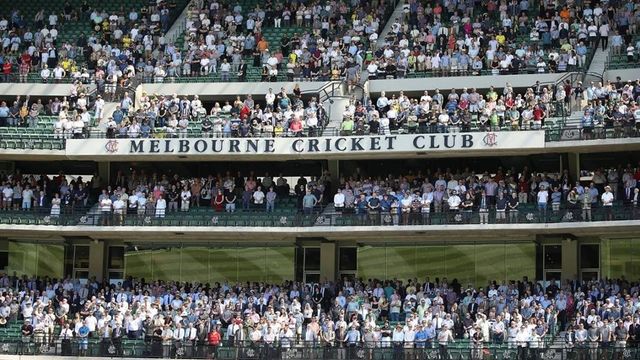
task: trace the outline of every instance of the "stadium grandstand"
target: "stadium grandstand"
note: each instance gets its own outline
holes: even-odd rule
[[[94,357],[190,359],[537,360],[640,359],[640,161],[640,5],[637,1],[465,0],[280,1],[276,0],[113,0],[25,0],[0,6],[0,359]]]

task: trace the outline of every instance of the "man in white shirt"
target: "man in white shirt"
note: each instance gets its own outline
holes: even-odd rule
[[[105,190],[104,195],[100,201],[100,206],[102,221],[102,226],[106,226],[110,225],[111,221],[110,221],[112,206],[112,202]]]
[[[601,196],[602,204],[603,208],[605,211],[606,220],[613,220],[612,214],[612,210],[614,198],[613,192],[612,194],[610,185],[605,187],[605,191]]]
[[[53,76],[56,82],[60,82],[66,75],[66,74],[65,70],[60,66],[62,65],[59,65],[55,67],[53,71]]]
[[[101,95],[97,95],[97,98],[94,104],[94,108],[95,112],[94,116],[98,123],[100,123],[102,119],[104,114],[103,113],[105,103],[104,99],[102,99]]]
[[[182,191],[180,196],[181,202],[181,211],[185,212],[189,210],[190,200],[192,195],[190,191],[185,184]]]
[[[455,341],[454,340],[451,330],[447,326],[443,326],[437,335],[438,342],[439,346],[441,359],[447,359],[449,355],[448,352],[448,344]]]
[[[345,204],[345,195],[343,194],[341,189],[338,189],[337,193],[334,196],[334,207],[336,212],[342,212],[344,208]]]
[[[113,202],[112,207],[113,205],[115,224],[118,225],[122,225],[123,223],[123,219],[125,211],[126,203],[122,200],[122,196],[118,196],[116,200],[116,201]]]
[[[173,339],[174,351],[176,351],[176,353],[182,352],[183,341],[185,337],[185,330],[182,326],[182,324],[178,322],[176,328],[173,332]]]
[[[272,88],[269,88],[269,90],[267,94],[265,96],[266,108],[273,110],[273,108],[276,96],[275,95],[273,92]]]
[[[13,198],[13,193],[14,193],[13,189],[8,182],[7,184],[2,190],[3,201],[2,205],[4,210],[9,210],[11,207],[12,202]]]
[[[47,64],[43,64],[43,68],[40,73],[41,78],[43,83],[47,83],[48,81],[51,77],[51,71],[48,67]]]

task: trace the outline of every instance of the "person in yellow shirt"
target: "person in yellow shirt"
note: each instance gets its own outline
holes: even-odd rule
[[[284,129],[281,122],[279,120],[274,129],[274,136],[277,137],[282,137],[283,133],[284,133]]]
[[[129,35],[125,35],[122,39],[123,47],[125,48],[129,48],[131,45],[131,39]]]
[[[496,37],[496,41],[501,45],[503,45],[505,43],[506,39],[505,35],[500,32]]]
[[[295,64],[297,60],[297,54],[295,52],[291,52],[289,55],[288,60],[289,63],[291,63]]]
[[[68,74],[71,68],[71,62],[68,58],[61,60],[61,67],[65,70]]]

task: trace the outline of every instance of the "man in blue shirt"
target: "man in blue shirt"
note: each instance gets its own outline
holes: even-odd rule
[[[432,342],[436,335],[435,327],[430,321],[427,326],[424,326],[424,331],[426,336],[425,347],[428,348],[432,348]]]
[[[427,337],[427,333],[425,329],[424,329],[422,325],[417,325],[417,332],[415,333],[415,337],[414,339],[416,346],[417,349],[424,349],[426,345]],[[420,356],[419,352],[421,352],[419,350],[418,355],[419,356]]]
[[[124,117],[124,113],[121,109],[120,105],[117,105],[116,110],[113,112],[112,117],[116,124],[120,125]]]
[[[8,107],[7,106],[5,101],[0,102],[0,127],[2,127],[6,126],[7,122],[7,118],[9,117],[10,111]]]
[[[355,325],[352,325],[349,331],[347,332],[346,337],[347,346],[349,347],[349,358],[355,358],[356,356],[356,347],[360,344],[361,336],[360,332],[357,330]]]
[[[310,214],[313,212],[313,208],[317,205],[317,200],[315,196],[308,190],[307,190],[306,194],[303,198],[303,210],[304,214]]]

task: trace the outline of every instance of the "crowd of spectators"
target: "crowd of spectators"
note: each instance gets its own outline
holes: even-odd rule
[[[213,0],[201,0],[191,3],[183,39],[183,48],[167,51],[165,57],[156,62],[147,62],[144,67],[144,81],[162,82],[166,78],[220,75],[221,81],[227,81],[235,75],[237,80],[245,82],[249,65],[261,70],[262,81],[277,80],[278,75],[285,74],[288,80],[334,80],[345,78],[351,82],[358,81],[368,44],[375,41],[384,24],[385,12],[391,4],[386,0],[369,2],[353,1],[349,4],[324,1],[308,4],[269,2],[265,4],[256,4],[252,9],[245,9],[238,3],[233,5]],[[277,44],[269,43],[264,34],[264,29],[270,28],[293,27],[309,30],[282,34]]]
[[[262,70],[262,81],[276,80],[279,74],[286,74],[288,79],[326,80],[346,78],[354,83],[359,79],[368,43],[376,40],[391,2],[385,0],[368,2],[352,1],[350,5],[325,1],[312,4],[278,3],[256,4],[253,8],[245,9],[237,2],[210,0],[199,0],[190,2],[184,33],[174,44],[164,37],[177,10],[175,2],[156,1],[139,9],[134,8],[108,12],[102,9],[89,6],[86,1],[77,9],[66,3],[62,14],[38,12],[32,21],[26,20],[18,10],[13,10],[11,15],[0,19],[0,38],[3,47],[0,57],[4,81],[27,81],[28,73],[39,72],[43,82],[60,82],[66,79],[88,82],[94,80],[101,86],[109,87],[121,85],[136,76],[145,82],[160,82],[181,77],[208,76],[219,73],[222,81],[233,79],[245,81],[249,64]],[[58,31],[63,22],[89,22],[92,31],[72,41],[58,41]],[[263,33],[263,28],[293,27],[311,30],[282,36],[277,44],[269,44]]]
[[[384,45],[370,56],[367,68],[370,78],[403,78],[409,73],[431,73],[436,76],[460,75],[503,74],[562,72],[584,68],[590,52],[602,45],[603,50],[609,46],[609,36],[618,53],[625,48],[631,60],[637,55],[638,47],[633,43],[637,28],[638,16],[640,9],[633,1],[622,2],[558,3],[547,1],[516,0],[512,1],[466,1],[426,4],[412,0],[407,0],[404,5],[402,17],[394,18],[390,32],[384,35]]]
[[[609,82],[605,87],[601,83],[597,84],[592,83],[586,90],[586,96],[587,104],[583,109],[583,115],[581,119],[582,136],[585,139],[601,138],[603,134],[603,130],[609,128],[614,129],[614,137],[623,137],[636,136],[640,131],[640,80],[623,82],[619,78],[614,82]]]
[[[569,81],[553,86],[543,86],[538,82],[523,93],[517,93],[510,84],[506,84],[501,93],[492,87],[483,95],[474,88],[453,89],[444,95],[438,88],[432,94],[427,91],[418,99],[409,97],[402,92],[389,96],[383,91],[373,104],[367,105],[353,101],[345,110],[340,130],[344,135],[369,133],[376,134],[387,134],[391,131],[397,131],[413,133],[457,132],[477,129],[481,131],[510,130],[534,130],[546,128],[545,120],[551,117],[568,116],[573,109],[585,110],[585,116],[582,122],[586,138],[592,138],[593,129],[616,128],[619,136],[631,136],[636,133],[636,123],[640,124],[640,84],[637,80],[625,82],[618,78],[615,82],[610,80],[606,85],[593,83],[586,87],[580,82],[572,85]]]
[[[176,95],[166,96],[143,94],[140,100],[141,105],[134,111],[127,111],[132,108],[130,96],[125,93],[120,105],[109,118],[107,125],[107,138],[185,137],[190,136],[209,137],[213,136],[238,137],[319,136],[328,121],[328,114],[323,105],[313,97],[308,99],[306,105],[299,87],[296,83],[291,94],[283,87],[276,94],[271,88],[264,97],[264,101],[254,100],[252,95],[246,95],[244,99],[239,96],[233,101],[226,101],[222,107],[219,102],[215,102],[208,111],[198,95],[180,97]]]
[[[0,62],[4,81],[27,81],[29,73],[38,73],[43,82],[60,82],[69,79],[86,83],[93,80],[101,87],[117,86],[135,75],[136,65],[145,63],[146,59],[160,59],[170,45],[163,36],[171,24],[171,19],[181,11],[174,0],[148,2],[139,8],[134,5],[126,9],[122,7],[116,10],[107,11],[105,7],[93,7],[85,0],[80,7],[73,7],[70,2],[66,1],[60,12],[40,10],[35,13],[32,19],[27,18],[17,9],[11,10],[11,14],[0,17],[0,40],[2,47],[0,54]],[[61,41],[60,29],[65,27],[84,26],[79,24],[86,24],[86,31],[76,38]]]
[[[332,193],[333,186],[331,175],[327,172],[316,178],[299,177],[293,187],[282,174],[277,178],[266,174],[260,177],[252,171],[245,175],[238,172],[235,176],[229,172],[203,177],[182,177],[177,174],[147,174],[142,170],[129,173],[118,172],[114,181],[106,182],[96,175],[88,182],[79,177],[70,181],[61,173],[51,180],[45,175],[39,176],[16,174],[3,180],[1,208],[27,211],[40,208],[54,216],[95,205],[103,218],[103,224],[110,224],[113,218],[120,225],[127,214],[163,218],[170,212],[186,212],[195,207],[207,207],[219,212],[237,212],[273,211],[281,199],[294,197],[297,211],[307,214],[316,213],[332,203],[336,214],[355,214],[363,224],[408,225],[429,224],[432,213],[460,214],[462,222],[470,222],[473,214],[479,214],[480,223],[489,223],[489,213],[495,213],[496,222],[519,222],[519,208],[531,203],[541,216],[563,215],[572,220],[593,221],[592,210],[602,211],[606,220],[613,220],[612,211],[614,206],[625,206],[635,212],[640,198],[640,169],[628,164],[617,168],[599,169],[578,179],[571,179],[566,169],[563,173],[535,173],[526,167],[519,171],[499,168],[495,173],[477,173],[469,169],[453,171],[449,169],[395,175],[368,177],[359,175],[341,178],[336,184],[337,191]]]
[[[337,352],[338,358],[354,357],[358,349],[394,348],[394,358],[402,359],[407,352],[440,349],[442,358],[448,358],[447,347],[466,338],[474,359],[481,359],[483,347],[490,344],[501,344],[512,351],[513,358],[537,357],[549,344],[548,340],[566,328],[565,348],[586,352],[591,348],[615,347],[615,351],[640,344],[640,320],[637,300],[638,284],[624,280],[599,280],[534,282],[525,277],[518,281],[491,281],[486,284],[461,284],[457,279],[437,278],[398,280],[359,279],[317,283],[285,282],[281,284],[216,282],[212,284],[182,283],[166,280],[152,281],[130,278],[116,284],[102,283],[92,280],[84,284],[76,280],[10,276],[4,275],[0,280],[3,291],[0,315],[8,321],[22,321],[22,343],[50,344],[60,340],[63,354],[71,355],[73,346],[85,356],[89,339],[99,340],[101,353],[107,355],[112,347],[118,355],[122,354],[123,339],[146,341],[152,355],[165,358],[216,355],[221,346],[250,348],[254,351],[272,352],[272,356],[303,344],[308,347]]]
[[[611,220],[614,202],[619,201],[636,212],[640,197],[640,173],[629,165],[625,168],[597,169],[589,181],[571,180],[567,171],[557,174],[532,172],[526,167],[519,172],[514,169],[506,171],[499,169],[494,175],[487,172],[478,175],[468,169],[454,172],[449,170],[426,174],[420,172],[397,177],[390,175],[385,178],[347,178],[342,180],[332,202],[337,213],[357,213],[362,224],[385,224],[390,225],[429,224],[432,213],[460,213],[462,222],[470,222],[473,214],[478,213],[480,224],[489,223],[489,213],[495,211],[496,222],[519,222],[519,211],[523,204],[534,203],[541,216],[564,214],[566,218],[592,222],[592,209],[601,208],[605,213],[605,220]]]
[[[100,96],[94,99],[87,96],[87,88],[81,83],[72,84],[69,96],[59,97],[52,97],[44,101],[40,98],[35,99],[29,95],[23,96],[19,95],[12,101],[0,101],[0,127],[17,127],[38,128],[40,117],[57,117],[53,130],[57,137],[77,137],[87,131],[92,124],[93,119],[101,119],[103,115],[104,101]]]

